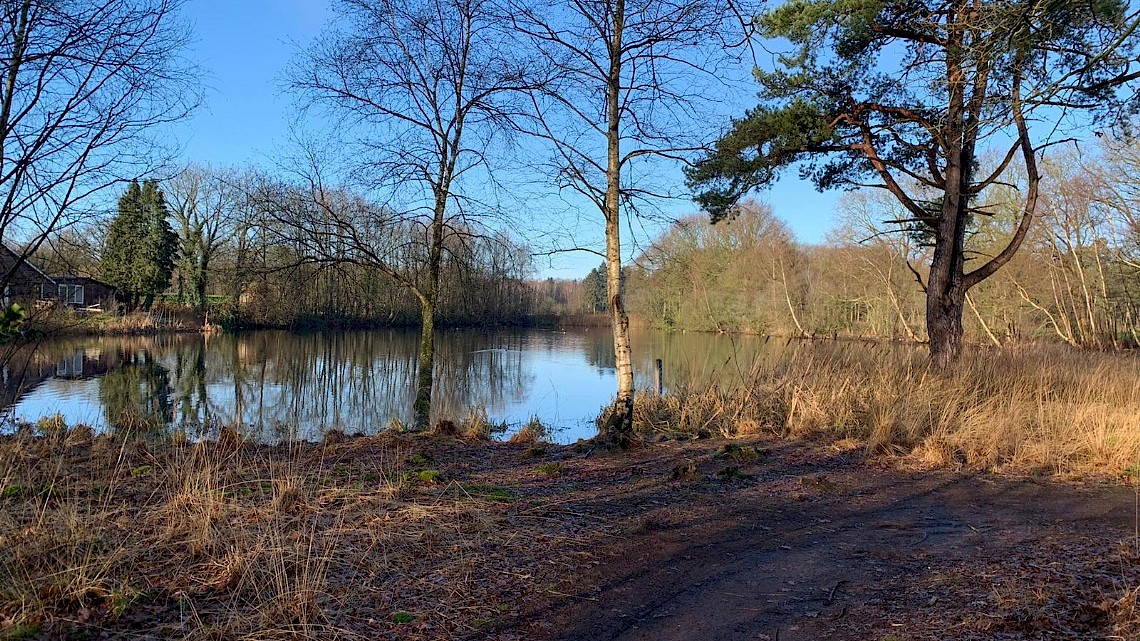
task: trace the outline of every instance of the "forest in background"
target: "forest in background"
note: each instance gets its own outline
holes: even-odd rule
[[[841,200],[835,228],[823,246],[798,245],[785,225],[763,204],[752,202],[732,220],[711,226],[700,216],[679,221],[632,263],[627,278],[633,312],[656,327],[803,336],[839,335],[924,341],[924,287],[931,251],[923,236],[894,221],[908,218],[896,201],[884,191],[862,190],[847,193]],[[1041,165],[1043,191],[1036,218],[1020,251],[1008,265],[967,294],[966,332],[972,341],[997,344],[1042,340],[1102,348],[1140,344],[1140,217],[1136,212],[1140,185],[1140,151],[1135,145],[1106,140],[1096,151],[1074,147],[1047,157]],[[980,209],[991,214],[974,218],[969,231],[967,264],[993,256],[1013,231],[1017,213],[999,189]],[[1016,177],[1003,191],[1015,191]]]
[[[341,190],[316,191],[249,172],[192,167],[162,184],[170,225],[179,240],[170,287],[157,300],[163,306],[198,308],[213,313],[215,319],[233,327],[378,326],[407,326],[419,323],[419,308],[413,292],[373,265],[363,264],[349,241],[314,229],[330,211],[353,219],[353,229],[363,236],[352,241],[383,257],[414,281],[420,278],[428,243],[422,229]],[[536,308],[535,290],[528,279],[533,272],[528,250],[503,233],[481,233],[470,229],[453,232],[444,252],[438,317],[444,325],[462,326],[527,323]],[[69,229],[43,243],[32,260],[47,273],[68,273],[100,279],[105,277],[106,224],[100,221]],[[313,222],[287,225],[284,220]]]
[[[176,1],[108,2],[102,9],[27,0],[4,7],[1,49],[9,87],[0,93],[0,140],[12,155],[0,217],[0,237],[48,274],[92,277],[114,283],[127,307],[190,307],[232,327],[422,325],[420,370],[431,373],[433,326],[591,322],[583,317],[609,315],[625,412],[631,395],[627,310],[643,324],[672,329],[805,336],[854,336],[923,341],[952,361],[962,319],[972,341],[996,343],[1045,339],[1083,346],[1128,346],[1137,343],[1137,146],[1127,120],[1135,115],[1136,14],[1126,2],[1081,6],[998,3],[985,21],[951,11],[851,14],[838,2],[822,13],[693,0],[684,11],[665,11],[660,3],[548,6],[542,2],[345,2],[311,45],[297,50],[283,80],[308,123],[268,167],[180,167],[162,126],[188,117],[203,99],[193,61],[179,56],[192,35]],[[853,187],[831,217],[839,223],[824,244],[799,244],[779,218],[798,215],[736,200],[769,184],[784,166],[795,166],[822,189]],[[831,48],[839,58],[863,62],[895,41],[948,44],[942,33],[971,33],[961,60],[917,51],[908,79],[879,96],[890,66],[828,68],[813,53]],[[805,54],[781,59],[785,72],[752,71],[763,90],[759,109],[728,123],[718,97],[756,89],[725,70],[752,66],[744,47],[753,37],[788,40]],[[556,193],[581,219],[595,214],[605,223],[605,251],[580,238],[520,237]],[[606,262],[581,281],[541,280],[534,257],[570,247],[606,255]],[[849,75],[839,103],[823,91],[812,105],[796,104],[788,87],[834,72]],[[1085,139],[1058,138],[1025,123],[1052,123],[1060,103]],[[946,83],[946,66],[976,75],[969,109],[959,110],[961,82]],[[863,116],[832,111],[841,101],[880,114],[869,131],[843,130]],[[107,211],[125,184],[142,179],[135,205]],[[709,214],[664,220],[680,198]],[[620,234],[646,249],[623,266]],[[1061,61],[1072,65],[1072,83],[1047,80]],[[814,155],[855,154],[834,165],[813,165]],[[1058,24],[1057,30],[1023,32],[1021,24]],[[635,228],[666,229],[658,238],[636,237]],[[941,163],[963,175],[958,182],[944,180]],[[430,400],[430,374],[425,374],[420,409]],[[160,238],[161,252],[133,241]],[[821,41],[800,19],[817,20]],[[134,221],[116,225],[133,206]],[[137,262],[153,252],[158,266]],[[657,217],[640,226],[630,216]],[[1015,128],[1018,145],[1004,149]]]
[[[732,219],[713,225],[701,214],[676,220],[623,270],[631,314],[639,323],[664,329],[802,336],[851,336],[914,341],[925,339],[923,279],[930,254],[920,235],[888,221],[905,218],[895,201],[881,191],[859,190],[843,195],[835,227],[821,246],[798,243],[785,223],[763,202],[751,201]],[[415,280],[428,245],[421,228],[385,219],[385,211],[343,191],[320,192],[245,171],[192,167],[162,185],[179,248],[171,287],[161,299],[168,305],[203,306],[236,326],[403,326],[417,324],[420,312],[414,294],[384,273],[359,261],[346,241],[282,222],[287,216],[321,222],[322,212],[334,209],[353,221],[373,250],[389,257]],[[1096,149],[1074,147],[1048,157],[1043,164],[1045,192],[1036,222],[1020,253],[1005,269],[970,292],[967,302],[966,332],[973,343],[1002,343],[1042,340],[1102,348],[1140,344],[1140,178],[1140,148],[1134,143],[1103,139]],[[474,228],[451,235],[445,253],[438,319],[444,326],[511,325],[588,322],[588,317],[608,312],[604,264],[580,280],[539,279],[531,248],[503,233],[486,233]],[[46,272],[100,277],[105,224],[70,229],[41,246],[35,259]],[[972,225],[970,243],[978,260],[1010,234],[1015,212],[1006,210],[999,191]]]

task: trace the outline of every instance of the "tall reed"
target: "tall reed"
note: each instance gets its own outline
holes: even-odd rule
[[[729,384],[684,385],[664,397],[639,394],[634,427],[648,438],[713,434],[732,436],[761,432],[792,436],[823,435],[857,440],[874,449],[911,454],[933,464],[965,465],[978,468],[1067,473],[1135,473],[1140,463],[1140,355],[1110,354],[1050,346],[997,350],[969,348],[953,371],[944,375],[929,370],[923,350],[884,344],[819,342],[760,354]]]

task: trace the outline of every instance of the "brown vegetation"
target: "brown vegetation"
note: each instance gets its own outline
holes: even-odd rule
[[[801,341],[739,363],[738,385],[695,387],[636,399],[635,427],[641,440],[663,442],[619,455],[593,446],[551,446],[542,423],[531,421],[505,444],[488,441],[504,428],[476,410],[463,421],[440,421],[430,435],[403,435],[399,425],[374,439],[330,433],[323,443],[257,446],[224,428],[216,442],[146,441],[125,430],[113,438],[51,418],[0,439],[0,638],[62,638],[96,631],[111,638],[256,639],[278,638],[526,639],[554,637],[562,619],[572,617],[578,639],[594,638],[597,611],[622,596],[594,593],[618,572],[649,578],[680,562],[699,576],[729,554],[755,553],[763,564],[790,548],[803,557],[799,572],[828,564],[827,586],[792,577],[807,604],[820,589],[830,593],[824,606],[794,611],[818,637],[859,639],[903,621],[909,629],[929,632],[954,624],[957,638],[985,638],[996,631],[1027,639],[1040,632],[1126,635],[1140,629],[1136,597],[1140,580],[1135,543],[1118,545],[1132,530],[1132,495],[1109,487],[1082,497],[1091,515],[1072,519],[1072,488],[1040,480],[1052,476],[1117,485],[1140,478],[1140,357],[1053,347],[968,351],[952,375],[933,374],[921,347],[853,341]],[[656,599],[715,597],[700,583],[675,585],[658,577]],[[846,522],[835,545],[808,544],[831,530],[804,538],[803,523],[832,522]],[[921,509],[952,508],[953,529],[915,522]],[[917,581],[929,602],[897,606],[896,592]],[[921,555],[894,554],[883,529],[923,548]],[[888,558],[893,575],[880,577],[858,564]],[[866,598],[836,601],[844,583],[857,582]],[[1112,532],[1091,542],[1082,527],[1098,528],[1114,513]],[[975,471],[1033,475],[1034,483],[974,475]],[[843,572],[826,559],[852,551]],[[983,516],[1000,523],[972,530]],[[944,488],[962,483],[971,488],[948,494]],[[742,525],[761,523],[785,536]],[[995,503],[972,502],[985,490]]]
[[[641,393],[635,415],[635,431],[650,439],[683,436],[746,436],[760,433],[791,436],[820,435],[852,439],[874,450],[910,454],[934,465],[1069,474],[1137,474],[1140,469],[1140,358],[1134,354],[1108,354],[1048,346],[995,350],[967,349],[951,377],[930,372],[925,352],[887,344],[843,341],[804,344],[802,349],[768,352],[742,374],[739,386],[679,390],[664,397]]]
[[[540,556],[550,537],[567,537],[542,514],[531,516],[508,489],[481,481],[482,468],[500,466],[518,451],[506,445],[489,449],[485,462],[472,448],[451,441],[394,437],[352,440],[328,446],[253,447],[236,442],[155,444],[91,435],[89,431],[44,422],[37,437],[28,430],[0,441],[0,628],[5,638],[43,633],[53,638],[103,628],[122,634],[147,633],[160,638],[374,638],[399,632],[401,638],[439,638],[493,627],[555,581],[554,566],[531,568],[535,581],[517,581],[514,568]]]
[[[809,542],[834,530],[878,550],[889,525],[927,505],[971,511],[968,524],[984,515],[998,525],[953,530],[968,546],[945,540],[941,521],[896,531],[909,542],[922,541],[921,555],[859,557],[886,560],[926,594],[940,595],[937,605],[903,611],[863,596],[899,589],[896,575],[845,574],[859,589],[829,584],[828,617],[808,613],[803,622],[831,626],[842,602],[860,614],[840,625],[887,630],[900,621],[928,631],[966,618],[990,627],[961,630],[1018,632],[1025,639],[1042,630],[1129,634],[1139,626],[1134,598],[1140,575],[1135,553],[1116,550],[1132,495],[1092,494],[1081,504],[1121,516],[1107,531],[1101,521],[1061,518],[1072,505],[1069,489],[933,472],[909,473],[858,454],[849,443],[760,439],[668,443],[616,455],[577,446],[491,444],[436,436],[381,436],[319,445],[253,446],[231,439],[215,443],[155,443],[102,436],[47,420],[36,429],[0,439],[0,634],[7,638],[67,638],[88,633],[110,638],[263,639],[283,638],[538,639],[599,625],[637,625],[633,620],[597,616],[623,604],[621,595],[597,592],[616,571],[650,576],[677,563],[708,569],[722,566],[726,544],[768,555],[792,548],[818,559],[851,548],[816,549]],[[1049,522],[1033,531],[1051,544],[1018,548],[1025,562],[1011,567],[1009,553],[1001,537],[1002,523],[1027,517],[972,502],[979,490],[946,491],[960,482],[981,486]],[[678,590],[698,590],[683,581],[662,584],[642,598],[650,605]],[[681,540],[700,544],[666,564],[653,561]],[[1102,535],[1090,542],[1074,523],[1100,527]],[[571,607],[586,608],[585,617],[560,626]],[[818,531],[805,538],[802,523],[833,523]],[[1113,576],[1085,572],[1111,560]],[[1096,583],[1071,584],[1074,573],[1096,577]],[[795,516],[803,510],[818,512],[823,520]],[[796,573],[783,577],[809,590]],[[741,525],[758,541],[739,538]],[[773,527],[791,538],[774,539]]]
[[[103,312],[80,314],[71,309],[58,307],[40,313],[31,319],[32,327],[51,337],[90,335],[144,335],[183,332],[217,331],[217,325],[209,324],[203,312],[183,307],[157,306],[150,310],[133,312],[121,315]]]

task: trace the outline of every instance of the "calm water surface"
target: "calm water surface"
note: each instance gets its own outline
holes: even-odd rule
[[[136,418],[204,432],[217,425],[239,425],[247,436],[271,443],[284,439],[318,440],[329,429],[373,435],[396,419],[410,421],[414,390],[418,331],[388,330],[383,331],[320,333],[257,332],[217,336],[101,337],[49,342],[11,358],[4,371],[2,403],[9,419],[32,421],[59,413],[69,424],[84,423],[104,431]],[[612,342],[608,329],[594,328],[565,331],[452,331],[439,334],[433,409],[436,418],[463,418],[471,408],[482,408],[493,421],[505,421],[513,430],[534,416],[555,429],[557,441],[568,442],[595,434],[594,418],[615,394],[616,382]],[[757,352],[772,348],[758,338],[639,331],[634,334],[635,380],[640,388],[651,388],[653,359],[664,359],[666,387],[737,379]]]

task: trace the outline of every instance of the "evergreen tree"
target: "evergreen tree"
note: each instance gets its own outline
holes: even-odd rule
[[[604,261],[600,266],[590,272],[583,281],[583,294],[585,311],[593,314],[606,313],[610,310],[607,298],[606,265]]]
[[[169,286],[174,265],[178,239],[168,220],[169,213],[163,196],[155,181],[146,181],[141,186],[134,180],[119,201],[119,211],[109,230],[101,264],[103,279],[117,289],[117,295],[130,311],[142,305],[149,308],[155,297]]]
[[[128,310],[134,310],[138,305],[138,294],[140,287],[135,269],[134,259],[140,254],[144,228],[144,220],[141,208],[141,187],[137,181],[132,181],[126,192],[120,199],[118,205],[118,212],[109,229],[100,265],[102,276],[105,281],[116,288],[118,297]]]
[[[146,233],[141,254],[142,292],[145,306],[149,308],[153,302],[154,297],[167,289],[170,285],[178,249],[178,238],[169,221],[169,211],[162,193],[154,181],[148,181],[142,186],[141,199],[146,225]]]

